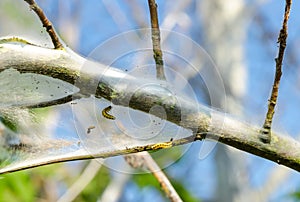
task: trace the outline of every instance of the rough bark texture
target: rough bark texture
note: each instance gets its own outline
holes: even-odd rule
[[[246,152],[254,154],[291,168],[300,172],[300,144],[295,140],[286,137],[280,136],[274,132],[272,140],[270,144],[264,144],[259,139],[259,129],[242,122],[233,119],[219,112],[213,111],[198,103],[194,103],[188,99],[179,95],[168,95],[166,90],[169,86],[165,83],[159,83],[141,91],[136,92],[135,86],[138,86],[148,81],[143,80],[129,76],[122,72],[113,68],[107,69],[102,65],[90,61],[86,61],[78,55],[61,50],[48,49],[27,44],[13,43],[4,43],[0,45],[0,72],[4,70],[12,67],[22,72],[31,72],[50,76],[74,84],[80,88],[80,94],[87,96],[94,93],[97,98],[104,98],[113,102],[113,103],[129,107],[148,113],[150,107],[158,104],[163,106],[167,113],[167,117],[164,117],[159,114],[154,115],[164,118],[184,128],[190,129],[194,132],[194,136],[174,140],[171,146],[173,146],[207,138],[229,145]],[[47,162],[44,164],[66,161],[99,157],[106,157],[154,149],[150,146],[142,146],[140,147],[128,148],[100,154],[95,156],[88,155],[65,159],[60,159]],[[96,84],[96,91],[90,88],[91,84]],[[172,101],[165,102],[166,97]],[[36,166],[38,165],[30,165],[26,168]],[[81,68],[83,64],[88,64]],[[151,81],[152,85],[156,81]]]

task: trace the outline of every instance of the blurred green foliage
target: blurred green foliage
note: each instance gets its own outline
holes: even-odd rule
[[[108,167],[102,166],[100,170],[88,186],[85,187],[85,188],[78,197],[74,200],[75,202],[86,201],[97,201],[97,200],[101,195],[110,181],[110,175]]]
[[[6,127],[15,132],[17,131],[17,124],[11,120],[5,117],[0,116],[0,122],[2,122]]]
[[[23,171],[2,175],[0,181],[0,202],[17,202],[46,201],[50,201],[57,200],[76,180],[78,176],[74,176],[70,170],[71,169],[80,169],[78,168],[72,168],[66,164],[54,164],[56,165],[51,165]],[[108,168],[107,169],[104,165],[90,183],[81,193],[74,201],[96,201],[97,199],[102,193],[110,180],[110,176]]]
[[[297,191],[292,192],[289,196],[289,198],[291,198],[296,201],[300,201],[300,188],[299,187],[295,190]]]
[[[34,201],[38,193],[40,188],[35,186],[34,182],[31,179],[31,171],[23,171],[21,172],[17,172],[10,174],[8,174],[1,176],[0,183],[0,201],[7,201],[14,202],[23,201],[25,202],[30,201]]]
[[[142,188],[150,186],[154,187],[161,192],[164,197],[165,195],[165,194],[162,190],[159,183],[153,175],[149,173],[145,174],[141,174],[133,175],[133,179],[136,184],[140,187]],[[193,194],[188,191],[182,183],[175,180],[169,177],[168,178],[175,189],[183,201],[188,202],[200,202],[198,201],[200,200],[193,196]]]

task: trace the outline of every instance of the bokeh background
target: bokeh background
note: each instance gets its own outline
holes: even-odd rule
[[[239,0],[226,1],[218,0],[177,0],[169,1],[157,0],[161,29],[170,30],[182,34],[191,39],[204,49],[212,60],[220,73],[225,89],[225,95],[221,93],[215,101],[210,100],[206,84],[198,85],[199,79],[195,73],[186,73],[181,69],[182,74],[193,88],[199,101],[214,108],[228,113],[251,124],[262,125],[273,80],[275,67],[274,59],[277,54],[278,46],[276,42],[282,21],[285,1],[255,0],[257,1]],[[184,201],[296,201],[300,199],[300,178],[297,172],[266,160],[223,145],[211,146],[207,155],[200,155],[200,150],[203,146],[203,142],[196,142],[188,146],[164,151],[154,155],[156,160],[163,163],[172,159],[174,163],[163,169]],[[82,174],[90,173],[85,179],[87,184],[74,201],[167,201],[158,184],[151,174],[129,174],[104,166],[100,166],[99,162],[79,161],[75,162],[46,166],[1,176],[0,183],[0,201],[56,201],[66,193],[72,185]],[[135,0],[105,0],[101,1],[91,0],[86,1],[74,0],[67,1],[51,0],[39,0],[38,3],[52,22],[57,31],[66,44],[76,52],[86,57],[100,45],[118,34],[133,30],[151,27],[147,1]],[[299,90],[299,58],[300,32],[298,28],[300,18],[298,10],[300,2],[294,0],[289,22],[287,47],[283,65],[283,74],[279,94],[278,103],[273,125],[274,129],[298,140],[300,127]],[[24,1],[0,0],[0,35],[24,37],[43,46],[52,47],[51,42],[36,16]],[[57,120],[60,124],[48,124],[44,129],[58,134],[70,132],[77,133],[70,124],[73,115],[63,106],[47,111],[47,120]],[[193,50],[175,42],[164,45],[171,49],[182,49],[182,53]],[[117,50],[121,47],[116,44],[113,48]],[[120,68],[127,65],[120,63]],[[179,68],[173,63],[174,69]]]

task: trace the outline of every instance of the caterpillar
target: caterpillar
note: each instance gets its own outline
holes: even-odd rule
[[[87,134],[88,134],[92,131],[91,130],[95,128],[95,126],[89,126],[87,130]]]
[[[149,147],[153,150],[155,150],[162,149],[171,148],[173,145],[172,141],[174,140],[172,138],[170,142],[158,143],[151,146]]]
[[[104,117],[108,119],[115,120],[115,117],[114,116],[109,114],[108,112],[110,111],[112,107],[110,106],[107,107],[102,110],[102,113],[103,117]]]

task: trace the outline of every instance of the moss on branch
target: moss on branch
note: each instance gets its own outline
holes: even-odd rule
[[[159,114],[153,114],[194,132],[191,137],[183,137],[172,141],[172,146],[184,144],[205,138],[211,139],[231,146],[246,152],[250,153],[286,166],[295,170],[300,171],[300,144],[296,140],[273,133],[273,137],[270,144],[265,144],[260,141],[259,136],[260,132],[258,127],[251,126],[246,123],[235,120],[219,112],[216,112],[179,95],[170,95],[169,102],[165,99],[167,93],[168,85],[162,81],[158,81],[157,85],[150,86],[137,91],[136,87],[141,85],[147,81],[130,76],[116,69],[112,68],[108,69],[102,65],[92,61],[87,61],[83,58],[73,53],[62,50],[49,49],[27,44],[21,46],[18,44],[2,43],[0,50],[0,72],[9,68],[14,68],[23,73],[27,72],[45,75],[62,80],[75,85],[80,89],[80,94],[84,96],[94,95],[98,98],[104,98],[113,102],[114,104],[121,105],[148,113],[153,106],[159,105],[165,109],[167,117]],[[119,149],[106,153],[102,153],[95,157],[107,157],[154,149],[149,145],[147,146]],[[65,159],[58,159],[49,163],[92,158],[96,156],[89,155]],[[95,85],[95,89],[90,87]],[[66,99],[65,102],[70,101]]]

